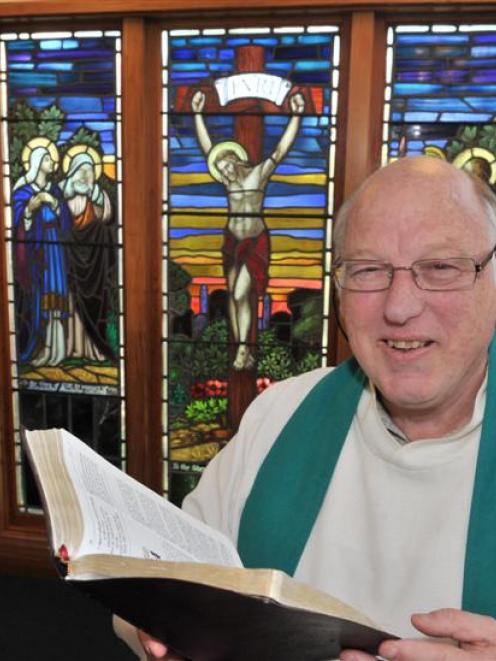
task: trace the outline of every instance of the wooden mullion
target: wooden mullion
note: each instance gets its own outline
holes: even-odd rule
[[[371,11],[357,12],[353,14],[351,23],[347,112],[345,130],[344,191],[344,200],[353,193],[367,176],[373,172],[380,164],[385,77],[386,41],[386,29],[384,20]],[[339,334],[337,340],[337,363],[350,356],[349,346],[343,335]]]
[[[152,25],[148,27],[143,19],[130,17],[123,21],[122,107],[123,163],[123,223],[124,269],[126,392],[126,427],[128,472],[154,489],[160,490],[162,470],[161,451],[161,282],[161,242],[160,221],[161,193],[160,176],[161,172],[160,91],[160,31]]]

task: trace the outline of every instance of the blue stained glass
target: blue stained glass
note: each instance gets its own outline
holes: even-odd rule
[[[200,58],[208,60],[216,59],[217,55],[217,48],[213,48],[209,47],[211,48],[201,48],[199,51]]]
[[[481,58],[474,61],[472,58],[468,57],[466,59],[462,58],[457,58],[452,62],[455,66],[460,68],[465,67],[472,68],[475,64],[477,67],[484,66],[496,66],[496,57],[491,59],[490,58],[486,59]]]
[[[492,33],[490,34],[475,34],[472,40],[476,43],[496,43],[496,33]]]
[[[332,38],[326,35],[300,35],[297,39],[299,43],[307,45],[329,44]]]
[[[422,150],[424,146],[424,141],[420,141],[410,140],[408,142],[409,149],[410,148],[413,150]]]
[[[315,59],[319,58],[319,52],[316,47],[308,46],[296,46],[294,47],[281,47],[276,49],[275,59],[295,60],[310,59]]]
[[[100,134],[100,138],[102,142],[113,143],[115,139],[114,132],[115,131],[101,131]]]
[[[496,82],[496,69],[486,69],[488,70],[483,70],[475,72],[473,76],[473,82],[478,83]]]
[[[102,142],[102,146],[103,152],[106,155],[115,155],[116,151],[115,142],[110,143],[106,142]]]
[[[393,122],[397,122],[402,120],[402,114],[397,112],[393,112],[391,115],[391,119]]]
[[[64,50],[75,49],[79,48],[80,47],[80,43],[78,40],[74,39],[64,39],[63,42],[62,47]]]
[[[171,79],[174,80],[181,81],[184,83],[194,84],[198,82],[198,79],[210,77],[208,71],[202,72],[196,72],[194,76],[189,72],[171,71]]]
[[[471,53],[472,57],[481,57],[496,56],[496,46],[477,46],[472,48],[471,49]]]
[[[27,85],[31,85],[35,87],[41,86],[39,87],[47,86],[52,87],[57,85],[57,75],[46,73],[42,74],[37,72],[30,73],[26,72],[27,73],[19,72],[20,73],[12,72],[9,77],[10,86]]]
[[[33,63],[14,63],[9,65],[9,70],[13,71],[18,70],[33,70],[35,66]]]
[[[214,229],[206,227],[207,228],[196,229],[198,228],[171,228],[169,231],[169,235],[171,239],[180,239],[188,236],[205,235],[216,235],[223,234],[224,230],[220,229]]]
[[[393,87],[394,93],[401,95],[410,95],[423,94],[438,93],[444,90],[443,85],[429,84],[410,84],[396,83]]]
[[[417,81],[418,82],[430,82],[433,78],[433,72],[429,71],[409,71],[407,72],[400,73],[396,76],[398,81],[407,82]]]
[[[32,62],[33,58],[31,54],[27,53],[15,53],[17,54],[12,54],[8,56],[8,63],[15,62]]]
[[[403,58],[407,58],[427,56],[431,55],[431,50],[427,47],[398,47],[396,50],[396,57],[399,59]]]
[[[329,63],[325,61],[301,61],[301,60],[295,63],[295,71],[329,71]]]
[[[404,44],[441,44],[439,45],[448,44],[458,44],[467,43],[469,40],[469,34],[398,34],[396,38],[399,45]]]
[[[198,195],[193,198],[191,195],[177,195],[172,193],[170,197],[172,207],[216,207],[227,208],[227,203],[225,195],[219,196]]]
[[[467,112],[469,113],[444,113],[441,117],[441,121],[450,122],[485,122],[491,119],[492,115],[488,114],[481,114],[473,113]]]
[[[98,97],[66,97],[62,96],[59,101],[61,109],[69,113],[73,112],[101,112],[102,108],[102,99]]]
[[[261,37],[253,39],[253,43],[256,45],[267,46],[275,46],[278,44],[278,40],[276,38],[268,37]]]
[[[96,131],[106,131],[110,130],[111,131],[113,130],[115,126],[113,122],[100,122],[97,121],[93,122],[87,122],[86,125],[89,129]]]
[[[116,102],[114,97],[107,97],[102,99],[103,107],[103,111],[108,113],[115,112],[116,106]]]
[[[284,230],[270,230],[269,233],[271,235],[275,235],[290,236],[296,238],[321,239],[324,237],[324,232],[320,229],[286,229]]]
[[[296,191],[297,191],[301,194],[318,195],[322,193],[322,185],[312,184],[298,184],[282,182],[278,182],[273,180],[267,184],[267,196],[281,196],[290,195]]]
[[[463,82],[469,78],[469,71],[454,70],[450,70],[441,70],[436,73],[436,78],[441,82],[446,84]]]
[[[57,59],[67,60],[98,59],[107,59],[113,57],[113,52],[108,50],[88,50],[80,49],[76,51],[58,52],[57,55]],[[39,52],[37,56],[39,60],[53,59],[55,55],[51,52]]]
[[[293,70],[293,64],[289,62],[288,63],[280,62],[274,63],[268,63],[265,65],[265,69],[270,72],[275,74],[280,71],[284,77],[286,75]]]
[[[57,101],[56,97],[50,96],[41,97],[31,96],[29,100],[29,105],[35,109],[40,110],[53,104]]]
[[[298,137],[295,142],[295,148],[305,151],[315,152],[319,152],[321,149],[320,143],[316,140],[312,138],[304,138]]]
[[[284,35],[281,39],[281,43],[285,45],[291,45],[296,43],[296,39],[294,36],[288,35]]]
[[[52,71],[71,71],[74,65],[70,62],[54,62],[48,63],[43,63],[39,64],[38,68],[41,72],[43,70]]]
[[[247,45],[250,44],[250,40],[246,38],[229,38],[227,41],[227,45],[230,46],[235,47],[243,45]]]
[[[172,50],[170,56],[170,60],[173,64],[175,60],[197,60],[197,51],[193,49],[189,48],[177,48]]]
[[[322,172],[322,168],[324,165],[324,160],[319,166],[307,167],[308,166],[302,167],[300,163],[294,165],[289,162],[292,158],[288,158],[288,161],[284,162],[276,168],[276,173],[280,175],[288,175],[311,174],[318,173]]]
[[[186,46],[187,42],[188,41],[184,38],[179,38],[175,37],[171,39],[171,46],[175,47]]]
[[[433,67],[436,63],[436,61],[432,59],[418,59],[406,58],[404,59],[398,58],[395,64],[395,68],[399,71],[408,70],[413,67],[426,68]]]
[[[486,96],[488,97],[466,97],[466,100],[469,105],[477,110],[489,112],[496,113],[496,97]]]
[[[232,71],[232,68],[230,64],[215,63],[211,63],[208,65],[208,69],[213,72],[221,72],[223,73]]]
[[[461,100],[457,98],[447,98],[436,97],[432,98],[408,99],[407,106],[409,110],[424,111],[455,111],[462,112],[467,110],[467,105]]]
[[[307,84],[311,83],[322,84],[330,84],[330,71],[316,72],[318,71],[310,72],[304,71],[296,73],[296,71],[291,78],[294,83]]]
[[[455,94],[476,93],[480,93],[483,92],[492,94],[496,93],[496,85],[490,85],[486,84],[482,89],[481,85],[470,85],[460,85],[452,86],[451,91]]]
[[[404,116],[404,121],[409,122],[432,122],[436,121],[438,117],[438,113],[418,112],[407,112]]]
[[[21,40],[15,41],[7,42],[6,47],[7,45],[7,52],[13,51],[24,50],[35,50],[37,46],[37,42],[30,40]]]
[[[41,50],[60,50],[62,47],[62,42],[59,38],[54,40],[46,40],[40,41],[39,45]]]
[[[278,197],[271,197],[267,196],[265,199],[265,207],[270,208],[305,207],[321,207],[325,205],[326,201],[326,194],[320,194],[318,195],[294,195]]]
[[[190,41],[191,45],[205,46],[218,45],[222,44],[222,39],[218,37],[193,37]]]
[[[196,72],[205,71],[206,67],[205,63],[201,62],[197,62],[193,63],[174,63],[173,68],[174,71],[181,71]]]
[[[451,57],[462,56],[466,54],[466,48],[463,48],[451,46],[437,46],[433,48],[435,57],[444,58]]]
[[[232,49],[230,49],[223,48],[219,50],[219,58],[222,60],[233,60],[235,51]]]

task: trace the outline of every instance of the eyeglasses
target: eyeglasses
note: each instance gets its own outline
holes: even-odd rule
[[[332,270],[332,274],[339,287],[346,290],[365,292],[374,292],[386,290],[391,286],[396,271],[410,271],[417,287],[423,290],[436,291],[462,290],[472,288],[478,276],[492,258],[496,250],[496,245],[491,250],[481,261],[471,258],[424,259],[413,262],[410,267],[402,266],[396,267],[389,263],[376,260],[346,259],[338,262]]]

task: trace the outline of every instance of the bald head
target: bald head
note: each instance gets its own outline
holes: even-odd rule
[[[353,218],[365,212],[370,216],[384,216],[390,214],[392,209],[398,209],[403,204],[412,208],[412,231],[415,217],[420,207],[424,206],[423,213],[430,213],[434,216],[441,214],[448,217],[456,211],[466,210],[466,223],[480,222],[480,217],[485,218],[481,231],[486,233],[490,242],[496,243],[496,197],[489,187],[480,179],[440,159],[427,156],[401,158],[378,170],[368,178],[340,209],[335,221],[333,234],[334,252],[335,256],[343,256],[343,252],[348,224]]]

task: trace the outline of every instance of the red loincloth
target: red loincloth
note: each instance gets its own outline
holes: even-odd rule
[[[268,281],[268,271],[270,252],[270,244],[269,235],[266,230],[256,236],[238,240],[228,228],[224,232],[224,243],[222,249],[224,271],[226,275],[234,266],[238,272],[242,265],[246,265],[255,287],[256,292],[258,296],[263,295],[266,289]]]

